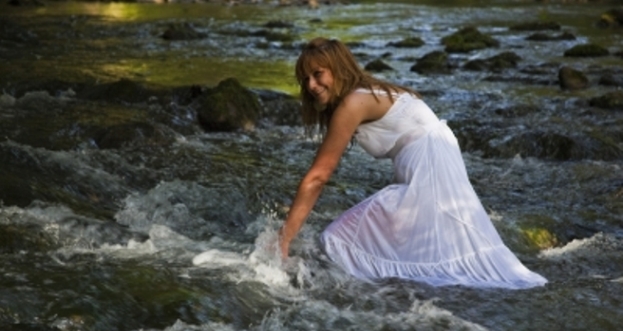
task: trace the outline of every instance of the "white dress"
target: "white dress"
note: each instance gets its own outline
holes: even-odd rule
[[[478,287],[528,288],[545,284],[548,280],[526,268],[504,244],[479,200],[469,181],[457,141],[451,130],[432,111],[423,101],[407,93],[396,96],[393,105],[381,119],[360,125],[355,136],[359,144],[371,155],[378,158],[389,157],[394,161],[395,183],[386,187],[347,211],[328,226],[321,236],[321,241],[328,256],[354,276],[366,279],[395,277],[425,282],[434,286],[449,285],[462,285]],[[358,93],[371,93],[359,88]],[[384,95],[383,90],[376,93]]]

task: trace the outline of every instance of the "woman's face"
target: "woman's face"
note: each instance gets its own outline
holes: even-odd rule
[[[320,105],[327,105],[331,98],[331,93],[334,82],[333,74],[330,69],[321,66],[313,65],[310,73],[305,80],[306,88],[309,92]]]

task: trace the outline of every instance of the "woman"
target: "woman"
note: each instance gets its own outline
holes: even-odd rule
[[[361,70],[351,52],[340,41],[316,38],[305,46],[296,64],[296,75],[301,88],[304,122],[308,128],[318,125],[324,133],[324,139],[310,168],[300,184],[286,220],[280,231],[280,246],[283,257],[287,257],[291,240],[296,236],[353,137],[371,156],[392,158],[396,183],[388,186],[344,213],[323,232],[321,239],[328,256],[354,276],[366,279],[396,277],[426,282],[433,285],[461,285],[484,287],[526,288],[545,284],[547,280],[526,268],[502,242],[469,182],[457,141],[452,132],[412,90],[376,79]]]

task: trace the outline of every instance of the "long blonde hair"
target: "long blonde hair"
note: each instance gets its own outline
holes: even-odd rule
[[[385,91],[393,103],[392,92],[406,91],[419,97],[418,93],[411,89],[398,85],[386,82],[373,77],[359,66],[355,58],[348,48],[341,41],[319,37],[308,42],[304,47],[296,63],[295,73],[300,89],[300,95],[302,102],[302,117],[307,133],[311,134],[317,127],[321,134],[325,133],[335,110],[346,95],[358,88],[363,88],[371,90],[374,96],[378,100],[374,90],[379,88]],[[331,98],[324,109],[318,106],[314,97],[306,87],[306,80],[318,66],[328,68],[333,76],[333,85],[330,92]]]

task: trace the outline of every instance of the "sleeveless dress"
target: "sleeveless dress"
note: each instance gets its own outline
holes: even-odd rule
[[[365,151],[377,158],[391,158],[394,166],[394,182],[347,211],[327,227],[320,238],[328,257],[356,277],[371,280],[394,277],[424,282],[435,286],[450,285],[463,285],[475,287],[497,287],[517,289],[544,285],[548,280],[526,268],[503,243],[469,181],[458,143],[452,132],[422,100],[405,92],[394,97],[394,104],[380,120],[359,125],[355,138]],[[371,93],[371,91],[359,89],[356,93]],[[374,91],[379,95],[385,95],[384,91]]]

